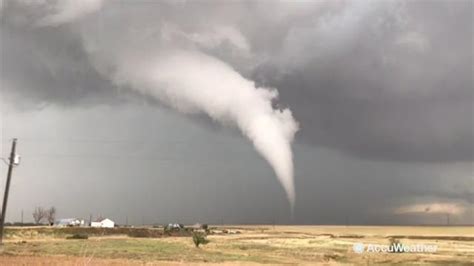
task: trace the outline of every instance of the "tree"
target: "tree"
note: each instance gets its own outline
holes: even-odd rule
[[[51,208],[46,211],[46,215],[45,215],[47,220],[49,224],[49,225],[53,225],[56,217],[56,209],[53,205]]]
[[[200,244],[206,245],[205,244],[209,243],[209,241],[206,237],[206,234],[202,232],[193,232],[193,241],[196,247],[199,247]]]
[[[36,224],[38,224],[44,219],[46,215],[46,211],[41,207],[36,207],[33,213],[33,217]]]

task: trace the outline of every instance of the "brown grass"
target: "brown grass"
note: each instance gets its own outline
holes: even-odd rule
[[[434,227],[332,226],[227,226],[213,228],[214,234],[209,236],[210,243],[200,248],[194,248],[191,237],[165,236],[157,233],[157,238],[130,238],[122,230],[110,231],[103,235],[95,234],[87,240],[64,240],[65,231],[56,232],[50,228],[52,235],[47,236],[44,231],[33,236],[25,232],[32,229],[20,229],[6,241],[4,254],[0,257],[0,265],[82,265],[88,263],[92,265],[175,264],[209,264],[216,263],[232,265],[265,264],[305,264],[309,265],[320,264],[344,264],[351,265],[394,264],[405,265],[409,264],[426,265],[469,265],[474,259],[474,231],[469,227]],[[388,244],[391,238],[396,238],[404,244],[438,244],[438,251],[432,254],[420,253],[369,253],[357,254],[351,250],[354,243]],[[222,230],[227,230],[235,234],[224,234]],[[12,264],[11,261],[18,261],[18,264]]]

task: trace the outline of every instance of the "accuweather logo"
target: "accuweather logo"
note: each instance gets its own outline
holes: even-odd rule
[[[433,253],[437,251],[437,245],[416,244],[412,245],[407,245],[400,243],[396,243],[389,245],[374,244],[354,243],[353,247],[353,251],[358,254],[361,254],[365,252],[374,253]]]
[[[364,252],[365,248],[365,247],[363,243],[355,243],[353,246],[353,251],[356,253],[360,254]]]

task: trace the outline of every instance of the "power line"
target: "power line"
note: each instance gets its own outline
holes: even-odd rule
[[[116,159],[122,159],[131,161],[133,160],[155,162],[160,162],[164,163],[169,162],[175,162],[186,163],[186,165],[206,165],[215,166],[217,159],[214,159],[205,161],[201,161],[196,158],[192,157],[184,158],[166,158],[162,157],[142,156],[113,155],[103,155],[95,154],[97,155],[85,154],[26,154],[22,154],[23,161],[34,158],[54,158],[54,160],[69,159],[78,159],[76,158],[96,160],[99,158],[107,159],[105,158]],[[224,158],[220,156],[218,160],[222,162]],[[229,161],[234,160],[234,159],[230,157],[226,159]]]
[[[55,142],[78,143],[128,143],[132,144],[143,143],[171,143],[175,144],[177,143],[181,143],[189,145],[190,144],[195,143],[195,141],[191,139],[187,140],[165,140],[162,142],[156,140],[152,141],[139,140],[131,139],[96,139],[90,138],[92,139],[86,138],[63,138],[65,139],[57,138],[37,138],[19,137],[17,138],[27,142]],[[214,139],[213,142],[216,143],[232,143],[239,142],[242,140],[228,140],[222,141]],[[3,142],[5,142],[10,139],[4,139]]]
[[[77,143],[129,143],[133,144],[140,143],[148,143],[145,141],[136,140],[120,139],[63,139],[41,138],[21,138],[22,141],[31,142],[56,142]],[[171,141],[167,140],[166,142],[171,143],[187,143],[192,141],[179,140],[175,141]]]
[[[183,160],[183,158],[165,158],[161,157],[141,156],[126,155],[100,154],[56,154],[50,153],[52,154],[22,154],[23,159],[24,158],[33,157],[52,157],[59,158],[63,157],[86,158],[95,157],[95,158],[99,157],[108,158],[124,158],[131,159],[129,158],[142,159],[159,160],[168,161]]]

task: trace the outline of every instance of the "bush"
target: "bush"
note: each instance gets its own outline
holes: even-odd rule
[[[156,238],[164,236],[161,230],[144,228],[138,228],[136,229],[130,230],[127,235],[131,237],[144,238]]]
[[[211,233],[211,229],[210,231],[208,224],[203,224],[201,225],[201,229],[202,229],[207,233],[205,234],[210,234]]]
[[[209,241],[206,237],[206,234],[201,232],[193,232],[193,241],[196,247],[199,247],[200,244],[206,245],[205,244],[209,243]]]
[[[404,246],[402,244],[398,239],[394,238],[390,238],[390,247],[389,252],[394,253],[402,253],[404,252],[402,247]]]
[[[86,234],[74,234],[71,236],[66,237],[66,239],[88,239],[88,235]]]

